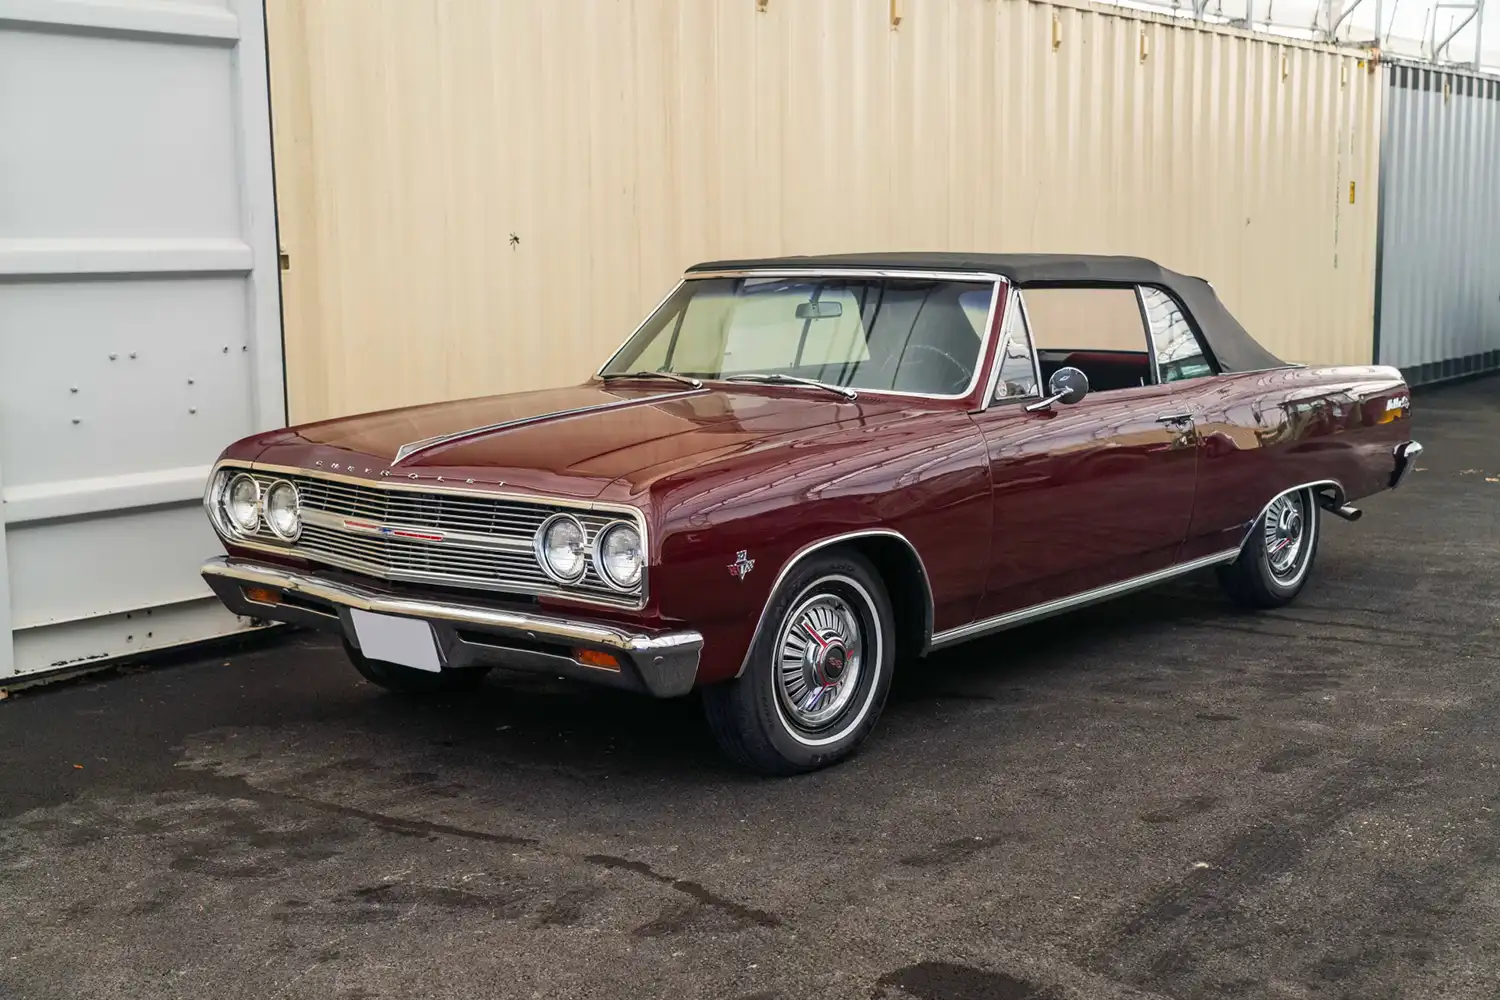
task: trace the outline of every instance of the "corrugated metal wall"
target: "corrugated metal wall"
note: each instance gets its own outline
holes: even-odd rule
[[[1259,339],[1291,360],[1367,363],[1371,355],[1380,76],[1358,54],[1220,29],[1194,29],[1160,16],[1018,0],[900,0],[893,28],[888,0],[589,0],[268,0],[277,160],[291,414],[297,421],[383,406],[578,381],[594,370],[691,261],[722,256],[874,249],[1089,251],[1139,254],[1208,278]]]
[[[1500,368],[1500,79],[1406,64],[1391,64],[1386,67],[1387,86],[1382,143],[1381,212],[1377,349],[1378,361],[1401,367],[1413,385]]]

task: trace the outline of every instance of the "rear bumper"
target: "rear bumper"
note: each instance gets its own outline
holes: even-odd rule
[[[645,632],[614,624],[542,615],[528,610],[456,603],[443,598],[412,596],[379,589],[378,585],[360,583],[243,559],[220,557],[205,562],[200,572],[222,602],[235,614],[338,632],[357,646],[350,609],[424,620],[433,627],[443,668],[491,666],[571,677],[666,697],[685,694],[694,686],[703,639],[696,631]],[[575,658],[583,649],[612,654],[619,664],[618,670],[588,665]],[[247,588],[265,591],[254,599],[247,595]]]
[[[1391,478],[1389,486],[1393,489],[1399,486],[1415,466],[1417,460],[1423,451],[1422,445],[1414,440],[1397,445],[1394,450],[1395,468]]]

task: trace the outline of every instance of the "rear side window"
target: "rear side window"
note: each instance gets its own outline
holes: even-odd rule
[[[1153,381],[1145,322],[1134,287],[1059,287],[1025,289],[1023,295],[1044,383],[1061,367],[1077,367],[1088,377],[1091,392],[1108,391],[1147,385]]]
[[[1166,382],[1195,378],[1215,374],[1206,356],[1181,308],[1171,295],[1160,289],[1152,287],[1141,287],[1141,296],[1148,322],[1160,380]]]

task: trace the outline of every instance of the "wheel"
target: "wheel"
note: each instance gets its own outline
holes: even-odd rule
[[[1321,509],[1311,487],[1279,496],[1252,529],[1239,557],[1235,562],[1219,569],[1219,580],[1228,595],[1238,603],[1255,609],[1268,609],[1283,606],[1295,598],[1306,582],[1319,543]]]
[[[852,754],[873,729],[888,695],[895,658],[895,640],[890,599],[878,574],[866,560],[853,551],[836,550],[799,563],[773,596],[742,676],[704,689],[703,698],[710,727],[723,750],[740,764],[768,774],[787,775],[811,771],[834,763]]]
[[[468,668],[430,672],[367,657],[346,638],[344,648],[355,669],[368,681],[394,693],[411,695],[432,694],[473,688],[481,682],[488,671],[484,668]]]

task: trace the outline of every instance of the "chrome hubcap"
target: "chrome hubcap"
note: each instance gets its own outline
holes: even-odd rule
[[[1264,526],[1265,547],[1271,571],[1278,577],[1284,577],[1295,573],[1306,542],[1305,529],[1306,520],[1303,495],[1299,494],[1277,498],[1266,512]]]
[[[803,602],[785,620],[778,642],[777,694],[788,717],[799,729],[818,730],[838,717],[853,697],[859,685],[863,646],[860,619],[848,602],[838,595],[823,592]]]

